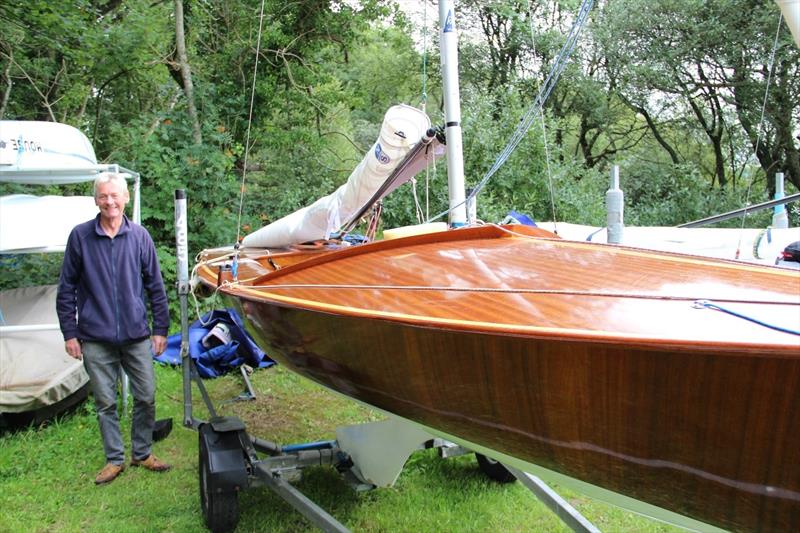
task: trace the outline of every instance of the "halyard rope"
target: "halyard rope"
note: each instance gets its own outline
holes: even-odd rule
[[[256,53],[254,66],[249,109],[246,137],[244,159],[244,164],[241,183],[237,227],[236,243],[238,243],[241,237],[241,222],[246,181],[247,167],[250,144],[250,136],[253,112],[255,90],[262,32],[264,13],[264,0],[262,0],[260,11]]]

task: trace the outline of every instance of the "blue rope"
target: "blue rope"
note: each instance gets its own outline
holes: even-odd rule
[[[786,333],[800,336],[800,331],[773,325],[762,321],[722,307],[708,300],[698,300],[693,304],[697,308],[706,308],[723,312],[731,315],[757,324],[771,329]]]

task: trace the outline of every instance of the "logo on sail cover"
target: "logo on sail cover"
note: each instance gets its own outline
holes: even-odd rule
[[[450,10],[449,10],[446,18],[443,30],[443,33],[454,32],[453,13],[452,9]]]
[[[387,164],[390,162],[390,158],[382,149],[380,143],[376,143],[375,151],[374,151],[376,158],[379,162],[383,164]]]

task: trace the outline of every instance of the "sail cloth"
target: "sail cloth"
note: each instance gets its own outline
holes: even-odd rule
[[[781,9],[785,21],[790,30],[796,45],[800,48],[800,0],[775,0],[778,5]]]
[[[335,231],[368,201],[407,154],[420,140],[430,127],[430,120],[424,112],[406,105],[397,105],[390,108],[385,115],[378,139],[349,177],[346,183],[333,193],[318,200],[311,205],[294,212],[246,236],[243,241],[243,246],[276,248],[327,238]]]

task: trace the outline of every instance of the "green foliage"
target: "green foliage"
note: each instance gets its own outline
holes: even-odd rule
[[[264,19],[259,19],[261,1],[185,2],[187,46],[203,137],[201,146],[194,143],[185,100],[174,66],[174,5],[142,0],[108,3],[35,1],[0,5],[5,30],[0,37],[0,73],[0,90],[11,87],[3,118],[57,120],[77,126],[89,136],[101,161],[119,163],[142,174],[142,220],[156,241],[168,286],[174,287],[173,190],[188,190],[190,255],[205,247],[233,244],[237,237],[311,202],[342,184],[374,142],[385,112],[393,103],[424,104],[435,126],[444,124],[434,8],[427,11],[426,80],[422,79],[421,20],[406,17],[389,0],[264,2]],[[604,225],[603,201],[611,165],[619,163],[627,198],[626,223],[670,225],[766,198],[771,187],[758,172],[750,192],[742,175],[750,175],[758,108],[764,94],[764,63],[774,32],[773,6],[738,0],[732,10],[722,2],[625,0],[598,7],[546,107],[544,127],[539,120],[478,198],[478,218],[499,222],[511,208],[536,218]],[[490,168],[535,97],[569,29],[579,2],[467,2],[459,9],[462,111],[467,187],[476,185]],[[789,45],[780,46],[759,163],[787,171],[787,194],[797,189],[796,143],[789,134],[797,129],[798,51]],[[440,160],[435,172],[417,176],[417,199],[432,216],[447,208],[445,164]],[[384,228],[418,222],[412,186],[405,185],[385,200]],[[719,119],[721,151],[715,151],[698,117]],[[27,271],[32,279],[51,280],[53,267],[34,261]],[[719,157],[728,186],[721,188],[717,173]],[[1,193],[32,191],[3,184]],[[716,97],[721,112],[710,114]],[[645,120],[642,109],[650,113],[653,126]],[[712,81],[701,80],[699,67]]]
[[[54,284],[58,282],[63,254],[40,254],[24,254],[0,255],[0,290],[24,287]]]

